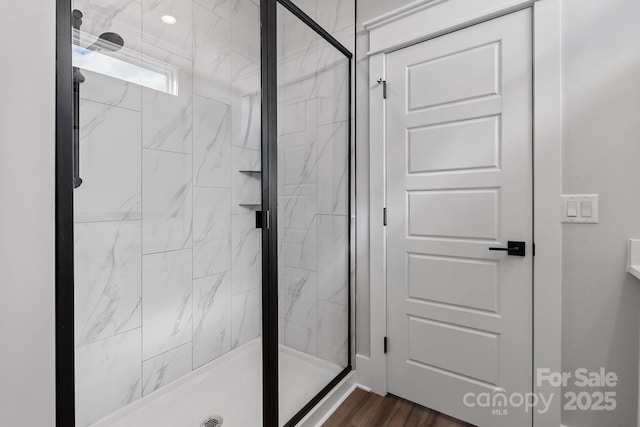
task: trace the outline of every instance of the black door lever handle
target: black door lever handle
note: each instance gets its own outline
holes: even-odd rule
[[[525,248],[525,242],[519,241],[508,241],[508,248],[496,247],[490,247],[489,250],[492,251],[504,251],[508,252],[508,255],[513,256],[519,256],[523,257],[526,255]]]

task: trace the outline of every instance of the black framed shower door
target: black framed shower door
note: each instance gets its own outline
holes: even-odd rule
[[[279,112],[278,86],[279,82],[278,27],[278,5],[282,7],[319,38],[333,47],[347,62],[347,68],[346,107],[347,138],[345,150],[348,165],[346,185],[348,189],[347,212],[351,217],[351,181],[352,177],[351,162],[351,124],[352,53],[315,21],[289,0],[261,0],[262,40],[262,160],[263,179],[262,186],[263,222],[263,354],[263,426],[280,426],[279,415],[280,384],[279,379],[279,299],[278,290],[281,277],[278,267],[279,263],[278,256],[279,223],[278,212],[279,195],[278,168],[283,166],[278,164]],[[351,303],[351,221],[348,220],[347,296],[346,349],[347,362],[345,367],[308,402],[295,413],[284,425],[288,427],[294,426],[301,420],[352,370]]]
[[[258,213],[262,230],[262,312],[263,426],[268,427],[279,427],[279,404],[278,259],[278,79],[277,6],[282,6],[319,37],[332,46],[348,61],[348,115],[346,119],[348,139],[347,145],[348,171],[348,212],[350,218],[352,210],[351,131],[352,53],[290,0],[260,0],[261,29],[261,94],[262,98],[261,127],[262,209]],[[72,0],[57,0],[56,63],[56,136],[55,229],[56,267],[55,271],[56,335],[56,426],[70,427],[75,425],[74,289],[74,216],[73,193],[74,184],[73,75],[71,30],[72,26],[71,11]],[[288,427],[296,425],[306,415],[352,370],[351,302],[351,243],[352,227],[348,220],[348,312],[346,328],[347,346],[347,365],[331,380],[284,425]]]

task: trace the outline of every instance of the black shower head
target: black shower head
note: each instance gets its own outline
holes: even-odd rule
[[[87,47],[87,50],[96,51],[114,52],[120,50],[124,45],[124,40],[119,34],[111,32],[106,32],[101,34],[97,40],[91,45]]]

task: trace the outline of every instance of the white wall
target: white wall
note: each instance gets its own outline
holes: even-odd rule
[[[0,38],[3,42],[0,53],[0,202],[0,426],[55,426],[54,345],[54,226],[55,72],[55,2],[10,1],[3,3],[3,15],[7,18],[0,27]]]
[[[620,381],[617,391],[617,409],[613,412],[563,412],[563,423],[569,426],[597,427],[602,426],[636,426],[638,374],[638,323],[640,282],[625,273],[626,239],[640,236],[640,92],[640,3],[636,0],[563,0],[563,61],[564,129],[563,192],[568,193],[600,193],[600,225],[565,224],[563,231],[563,370],[573,370],[580,367],[595,369],[603,367],[618,374]]]

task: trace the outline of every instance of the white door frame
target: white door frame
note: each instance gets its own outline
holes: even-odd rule
[[[533,11],[533,58],[534,74],[533,103],[534,215],[534,238],[536,253],[534,260],[533,331],[533,375],[539,369],[548,369],[552,372],[561,372],[561,333],[562,259],[561,222],[559,204],[561,191],[562,117],[561,92],[561,0],[420,0],[363,24],[369,33],[370,97],[369,115],[370,125],[370,190],[369,194],[370,260],[370,327],[371,343],[370,356],[356,355],[356,366],[359,382],[379,394],[386,395],[386,356],[383,350],[383,341],[386,334],[386,232],[383,223],[383,208],[385,204],[385,160],[386,132],[385,125],[386,107],[383,97],[383,85],[377,83],[378,79],[385,79],[386,55],[401,48],[521,9],[531,7]],[[538,384],[534,375],[534,392],[555,397],[550,408],[545,414],[533,413],[533,427],[559,427],[561,423],[561,387],[551,387],[548,383]]]

